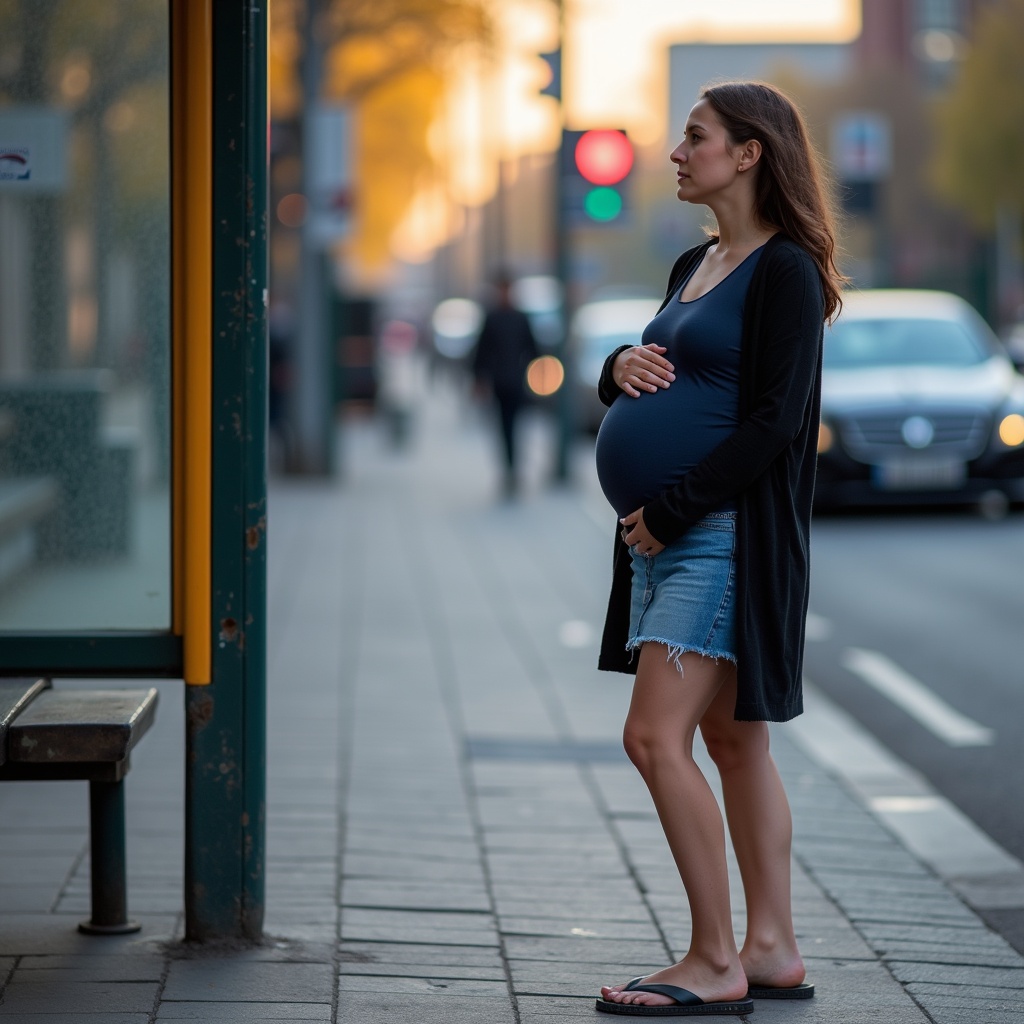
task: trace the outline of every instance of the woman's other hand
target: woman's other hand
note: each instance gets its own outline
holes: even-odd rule
[[[625,393],[634,398],[639,397],[643,391],[651,393],[667,387],[675,380],[674,367],[663,355],[668,350],[663,346],[653,344],[644,346],[636,346],[625,350],[617,356],[612,368],[612,375],[615,382]]]
[[[646,528],[643,518],[643,507],[621,519],[622,529],[622,538],[627,545],[642,554],[654,556],[664,550],[665,546],[654,538]]]

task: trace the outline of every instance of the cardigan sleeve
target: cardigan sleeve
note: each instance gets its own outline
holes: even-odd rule
[[[643,506],[644,522],[651,534],[663,544],[669,544],[700,519],[746,489],[781,454],[800,432],[813,391],[823,330],[823,294],[817,268],[807,254],[791,245],[772,255],[772,263],[765,268],[764,297],[751,331],[745,331],[744,343],[757,345],[748,409],[736,429],[674,486]]]

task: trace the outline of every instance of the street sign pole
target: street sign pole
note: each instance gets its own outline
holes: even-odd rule
[[[557,393],[557,439],[554,477],[557,483],[567,483],[571,476],[571,455],[574,436],[574,412],[572,402],[571,367],[572,355],[569,343],[569,327],[572,311],[570,243],[566,218],[565,176],[563,170],[565,138],[564,89],[565,0],[558,0],[559,25],[558,46],[559,59],[558,73],[559,148],[554,165],[554,182],[553,186],[554,216],[554,274],[560,285],[563,298],[562,337],[559,346],[559,356],[564,370],[564,381]]]

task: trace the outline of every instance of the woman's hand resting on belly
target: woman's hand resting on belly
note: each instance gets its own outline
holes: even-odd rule
[[[621,519],[622,529],[622,538],[629,547],[634,547],[642,554],[654,556],[664,550],[665,546],[655,539],[646,528],[643,518],[643,509],[640,508]]]
[[[629,396],[635,398],[639,397],[643,391],[650,393],[656,392],[660,388],[667,388],[671,382],[675,380],[674,367],[663,355],[668,350],[663,346],[651,344],[644,346],[636,346],[625,350],[616,357],[612,369],[612,376],[618,386]]]

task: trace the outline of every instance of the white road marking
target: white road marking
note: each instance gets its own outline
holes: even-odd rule
[[[562,623],[559,629],[559,639],[563,646],[570,648],[584,648],[590,646],[595,641],[595,632],[591,624],[583,620],[569,620]]]
[[[934,790],[928,782],[884,746],[805,678],[805,714],[781,727],[819,766],[844,780],[877,817],[881,819],[910,851],[940,874],[972,906],[976,908],[1007,909],[1024,908],[1024,865],[990,838],[962,812]]]
[[[829,638],[832,634],[833,628],[831,621],[810,611],[806,615],[806,640],[811,641],[823,641]]]
[[[848,648],[842,655],[841,664],[905,711],[935,735],[954,747],[992,745],[995,737],[994,730],[977,723],[950,706],[937,696],[922,683],[881,653],[859,648]]]

